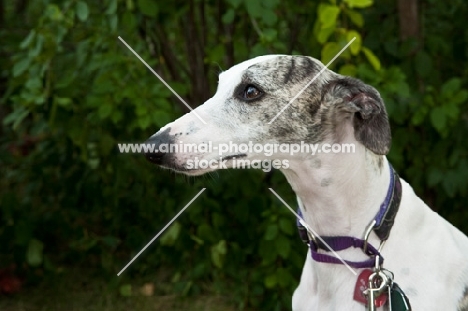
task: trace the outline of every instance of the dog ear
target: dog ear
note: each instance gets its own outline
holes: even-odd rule
[[[359,80],[348,77],[335,80],[329,82],[326,88],[326,97],[336,104],[329,109],[335,110],[336,113],[341,115],[340,119],[343,119],[343,113],[348,120],[350,113],[354,130],[354,134],[357,141],[361,142],[366,148],[379,155],[384,155],[389,152],[391,144],[391,134],[389,122],[384,103],[377,90]]]

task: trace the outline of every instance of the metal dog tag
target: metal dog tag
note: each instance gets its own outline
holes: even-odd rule
[[[393,282],[393,284],[390,293],[390,310],[393,311],[412,311],[411,306],[408,298],[404,293],[397,283]]]
[[[357,279],[354,291],[354,297],[353,295],[354,300],[362,303],[367,306],[368,304],[368,297],[367,297],[369,277],[373,274],[373,271],[369,269],[364,269],[360,274]],[[383,306],[387,301],[389,295],[385,292],[375,299],[375,305],[377,308]]]
[[[386,300],[386,291],[391,284],[391,280],[385,273],[381,272],[374,272],[369,276],[368,283],[368,288],[363,292],[366,296],[367,300],[367,311],[375,311],[379,307],[385,304]]]
[[[374,311],[376,310],[375,301],[377,297],[376,296],[378,289],[370,288],[368,288],[367,291],[367,301],[368,299],[367,306],[367,311]]]

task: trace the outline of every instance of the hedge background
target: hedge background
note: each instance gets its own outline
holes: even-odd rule
[[[182,295],[198,295],[206,292],[206,283],[213,291],[232,297],[237,306],[268,310],[290,310],[292,292],[297,285],[306,250],[298,238],[293,217],[267,190],[271,186],[293,206],[295,201],[293,194],[280,172],[266,174],[260,171],[224,171],[199,178],[189,178],[155,168],[140,155],[118,154],[117,142],[142,142],[162,126],[186,112],[185,108],[116,37],[121,36],[194,107],[202,103],[214,94],[218,73],[241,61],[262,54],[300,54],[314,56],[326,63],[355,35],[358,40],[330,67],[335,71],[357,77],[376,87],[384,98],[392,125],[393,143],[389,158],[399,173],[432,208],[468,234],[468,156],[468,56],[466,20],[468,5],[467,1],[403,0],[338,0],[305,2],[270,0],[197,0],[181,1],[121,0],[83,1],[15,0],[0,3],[0,121],[0,269],[15,265],[23,283],[34,286],[64,267],[86,265],[94,268],[125,294],[127,283],[162,270],[172,292]],[[177,211],[181,209],[203,187],[207,188],[183,216],[118,279],[115,275]]]

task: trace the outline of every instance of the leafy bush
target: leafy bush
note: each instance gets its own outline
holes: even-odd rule
[[[467,4],[460,0],[448,4],[429,1],[424,16],[425,37],[419,42],[402,42],[395,36],[398,32],[394,1],[385,0],[377,6],[370,0],[321,1],[302,4],[274,0],[178,1],[162,4],[147,0],[51,1],[45,0],[21,7],[21,1],[5,6],[2,57],[0,117],[3,121],[0,144],[1,181],[0,239],[3,254],[29,266],[53,270],[63,264],[90,263],[113,275],[181,208],[203,187],[209,188],[171,228],[128,269],[125,277],[148,274],[159,268],[167,269],[175,291],[184,294],[201,292],[203,281],[210,280],[219,292],[231,294],[241,306],[251,306],[267,310],[290,309],[290,297],[298,281],[306,250],[297,236],[293,216],[266,190],[271,186],[293,205],[294,195],[279,172],[237,171],[220,172],[211,176],[191,179],[154,168],[140,156],[119,154],[116,143],[143,141],[162,126],[187,111],[180,103],[116,37],[121,36],[186,99],[195,107],[214,93],[218,71],[253,56],[270,53],[280,53],[312,55],[326,63],[355,36],[355,42],[330,66],[333,70],[360,78],[378,88],[386,102],[393,129],[393,145],[389,158],[400,173],[428,203],[464,231],[468,233],[466,202],[468,179],[467,142],[466,43],[457,41],[461,33],[467,36],[462,14],[455,20],[449,17],[451,12],[468,12]],[[448,23],[461,31],[452,31]]]

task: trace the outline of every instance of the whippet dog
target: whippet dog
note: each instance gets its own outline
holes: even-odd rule
[[[228,168],[234,166],[236,159],[257,160],[288,160],[288,165],[280,168],[298,197],[302,226],[314,230],[323,240],[308,232],[305,239],[310,247],[299,283],[292,300],[292,307],[295,311],[330,310],[389,310],[391,302],[393,310],[468,311],[468,238],[427,206],[414,192],[410,185],[398,177],[385,157],[390,148],[391,138],[390,126],[383,101],[377,90],[357,79],[343,76],[325,68],[319,60],[305,56],[267,55],[245,61],[220,74],[217,92],[213,97],[194,110],[162,128],[146,142],[157,146],[179,142],[197,144],[211,142],[215,145],[226,142],[291,144],[304,142],[312,144],[354,144],[354,153],[276,154],[268,157],[254,152],[238,152],[223,155],[221,159]],[[219,160],[219,153],[214,149],[208,152],[190,151],[167,152],[155,151],[146,155],[148,160],[163,167],[189,175],[199,175],[217,169],[212,167],[202,168],[187,164],[194,160]],[[345,260],[357,275],[351,272],[341,259]],[[371,272],[378,277],[371,280]],[[337,252],[332,254],[327,245]],[[315,77],[314,82],[302,90]]]

